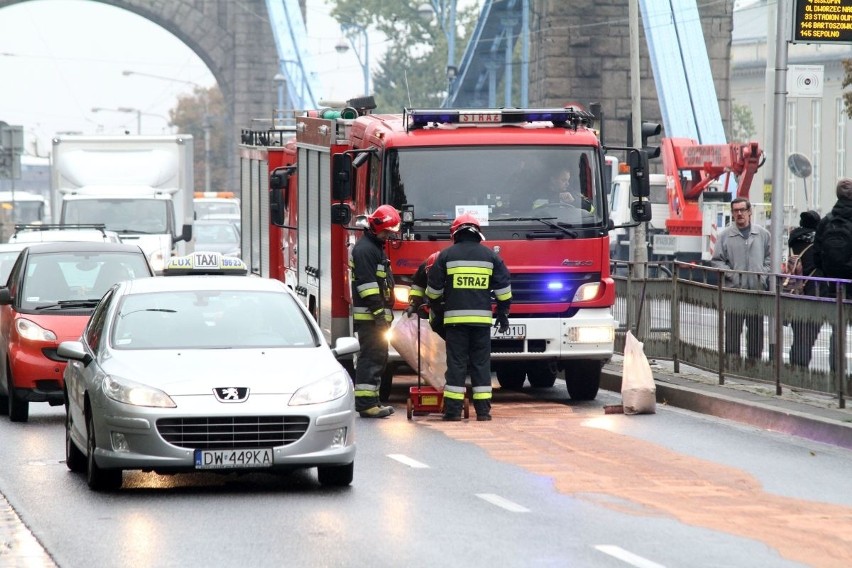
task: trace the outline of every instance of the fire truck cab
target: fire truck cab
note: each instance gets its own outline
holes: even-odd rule
[[[492,332],[492,367],[502,388],[518,389],[527,381],[534,387],[550,387],[563,372],[569,394],[575,400],[591,400],[597,395],[602,364],[613,354],[615,322],[611,310],[616,295],[610,272],[608,231],[612,228],[606,201],[610,179],[592,114],[578,108],[542,109],[408,109],[396,115],[371,114],[363,101],[350,101],[350,108],[311,112],[296,119],[295,136],[287,139],[276,134],[244,133],[241,150],[244,257],[253,273],[282,279],[298,293],[330,339],[351,334],[348,252],[363,232],[363,219],[378,206],[387,203],[401,211],[403,222],[400,238],[387,241],[387,253],[395,280],[395,311],[405,309],[412,277],[424,258],[450,245],[450,223],[461,213],[473,214],[481,221],[485,243],[502,257],[510,272],[513,296],[508,333]],[[386,398],[394,372],[403,362],[393,353],[381,388]]]

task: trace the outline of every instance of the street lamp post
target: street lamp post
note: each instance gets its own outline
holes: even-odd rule
[[[208,103],[209,93],[207,88],[193,81],[128,70],[123,70],[121,75],[126,76],[135,75],[173,82],[191,85],[199,89],[204,91],[204,118],[203,125],[205,148],[205,169],[204,190],[209,193],[211,182],[210,166],[211,160],[211,130],[212,126]]]
[[[141,135],[141,120],[142,112],[141,110],[128,107],[118,107],[117,110],[121,112],[126,112],[130,113],[135,112],[137,116],[137,135]]]
[[[286,85],[286,77],[283,73],[279,72],[273,77],[273,81],[277,84],[277,108],[278,110],[276,114],[279,121],[283,121],[284,115],[284,93]]]
[[[367,30],[364,26],[352,23],[345,23],[340,25],[342,33],[351,45],[362,68],[364,84],[364,96],[368,96],[370,92],[369,87],[370,78],[369,63],[369,42]],[[342,38],[335,46],[335,50],[339,53],[344,53],[349,50],[349,46]],[[355,42],[355,34],[360,34],[363,47],[363,59],[361,52]]]
[[[448,84],[448,96],[451,90],[458,71],[455,61],[456,16],[457,0],[429,0],[429,4],[422,4],[418,7],[418,11],[422,16],[430,18],[433,14],[437,15],[439,25],[446,37],[448,48],[446,73]]]

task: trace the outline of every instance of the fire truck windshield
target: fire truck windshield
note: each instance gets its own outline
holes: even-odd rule
[[[433,225],[446,229],[446,224],[462,212],[471,213],[490,225],[501,220],[541,225],[539,219],[549,219],[569,227],[591,227],[603,224],[602,185],[597,149],[588,147],[544,146],[513,146],[457,147],[399,148],[388,152],[385,185],[390,204],[399,209],[404,205],[412,206],[417,225],[424,230]]]

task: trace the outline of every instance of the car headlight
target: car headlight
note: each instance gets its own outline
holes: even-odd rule
[[[176,404],[167,394],[160,390],[149,386],[108,375],[103,380],[102,386],[105,394],[110,398],[118,402],[136,406],[167,408],[175,408]]]
[[[340,371],[298,389],[291,398],[289,405],[292,406],[318,404],[334,400],[343,397],[352,388],[352,383],[348,375],[345,371]]]
[[[586,283],[579,287],[574,296],[573,301],[576,302],[593,300],[598,296],[600,289],[600,282],[592,282],[590,283]]]
[[[16,320],[15,324],[17,332],[21,338],[33,341],[56,341],[57,337],[54,332],[50,331],[27,319],[20,318]]]
[[[149,258],[149,262],[153,270],[158,273],[163,271],[166,264],[164,256],[162,251],[157,250],[150,253]]]

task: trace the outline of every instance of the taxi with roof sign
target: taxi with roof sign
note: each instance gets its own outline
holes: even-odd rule
[[[57,354],[69,360],[64,376],[67,393],[66,418],[66,466],[72,471],[84,473],[92,491],[120,489],[124,470],[153,471],[162,474],[189,472],[242,473],[263,471],[287,473],[291,470],[316,467],[320,485],[343,486],[352,483],[355,459],[353,382],[337,358],[359,351],[359,341],[353,337],[339,337],[332,349],[321,329],[294,292],[278,280],[231,275],[247,273],[240,259],[196,251],[187,257],[173,258],[165,274],[177,275],[120,282],[105,294],[78,340],[61,342]]]
[[[223,255],[217,252],[197,251],[189,255],[171,258],[163,273],[164,276],[194,275],[248,275],[247,265],[239,258]]]

